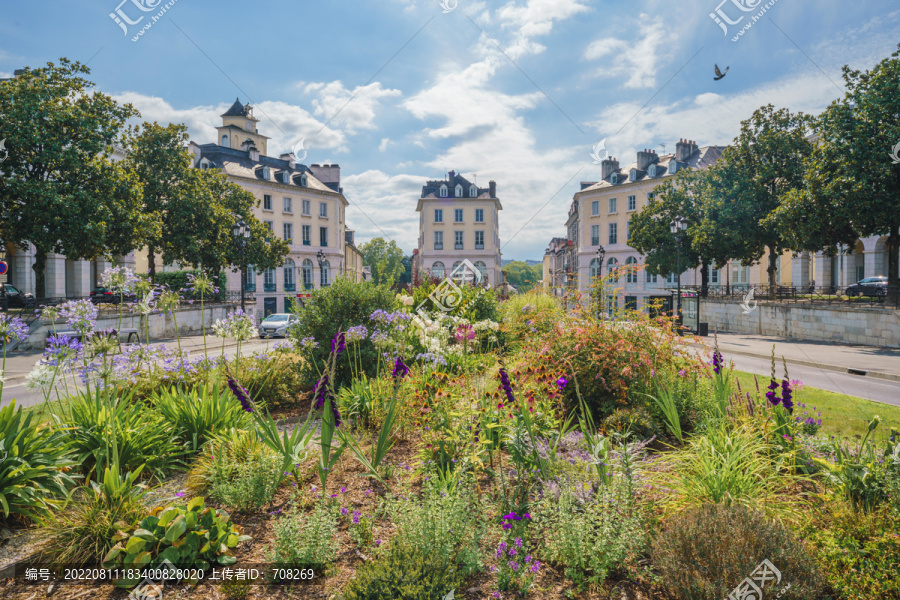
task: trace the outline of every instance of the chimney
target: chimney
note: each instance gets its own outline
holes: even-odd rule
[[[454,178],[456,174],[454,170],[450,170],[452,171],[449,171],[449,176],[448,181],[451,183],[453,183]]]
[[[355,231],[353,230],[346,229],[345,232],[345,243],[350,245],[354,245]]]
[[[289,162],[289,169],[295,169],[296,165],[294,159],[294,155],[291,153],[285,153],[280,155],[279,159],[285,161]]]
[[[676,145],[675,156],[675,160],[679,162],[686,162],[692,154],[698,150],[697,144],[693,140],[680,139]]]
[[[601,166],[601,178],[605,180],[614,172],[618,172],[619,168],[619,164],[617,160],[613,157],[608,157],[602,161]]]
[[[490,195],[491,198],[496,198],[496,192],[497,186],[495,181],[491,180],[489,183],[489,187]]]
[[[340,192],[340,167],[338,164],[324,165],[313,164],[309,168],[313,176],[318,180],[334,191]]]
[[[641,171],[646,171],[651,164],[658,162],[658,157],[655,153],[648,149],[645,149],[637,153],[637,168]]]

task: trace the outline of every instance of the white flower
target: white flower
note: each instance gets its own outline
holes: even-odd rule
[[[26,379],[26,388],[32,390],[41,389],[43,390],[49,388],[55,377],[56,369],[51,367],[43,362],[39,362],[32,371],[27,374]]]

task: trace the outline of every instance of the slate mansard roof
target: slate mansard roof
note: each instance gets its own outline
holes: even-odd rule
[[[430,180],[423,186],[421,198],[441,198],[440,192],[441,186],[446,186],[448,190],[447,196],[443,199],[452,198],[457,198],[456,193],[456,189],[458,185],[462,187],[462,196],[459,198],[474,199],[490,199],[495,197],[491,195],[491,188],[476,188],[476,197],[470,196],[470,190],[473,184],[469,180],[451,170],[446,180]]]

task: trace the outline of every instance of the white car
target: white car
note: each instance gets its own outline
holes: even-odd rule
[[[286,337],[288,328],[299,321],[295,315],[287,313],[278,313],[270,315],[261,322],[258,328],[260,338],[279,337]]]

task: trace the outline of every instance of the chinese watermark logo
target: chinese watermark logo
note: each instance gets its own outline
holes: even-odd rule
[[[5,147],[5,143],[6,139],[5,138],[2,140],[0,140],[0,152],[2,152],[2,158],[0,158],[0,163],[4,162],[8,157],[9,152],[8,151]]]
[[[762,563],[760,563],[750,576],[742,581],[729,595],[725,600],[762,600],[763,597],[762,590],[768,583],[774,581],[773,585],[779,584],[782,578],[781,572],[766,558]],[[792,586],[788,583],[787,586],[780,591],[776,597],[777,599]]]
[[[443,10],[442,12],[445,14],[449,13],[455,10],[458,6],[458,0],[440,0],[440,6]]]
[[[308,153],[304,146],[305,144],[305,138],[301,138],[299,142],[293,146],[292,150],[291,155],[295,163],[302,163],[307,157]]]
[[[593,146],[592,151],[590,155],[593,160],[595,164],[601,164],[604,159],[608,157],[608,153],[605,147],[606,138],[600,141],[600,142]]]
[[[748,292],[743,298],[743,301],[740,305],[744,314],[746,315],[751,313],[757,309],[758,305],[757,301],[754,300],[754,295],[755,291],[752,287]]]
[[[423,308],[430,299],[437,310],[448,313],[460,307],[464,294],[460,286],[467,284],[478,286],[483,282],[483,276],[480,270],[466,258],[442,281],[416,309],[416,313],[421,320],[425,327],[430,326],[433,322]]]
[[[162,600],[163,596],[163,589],[167,578],[165,573],[175,571],[175,566],[166,558],[160,565],[152,569],[153,575],[158,577],[152,579],[148,576],[129,593],[128,600]]]
[[[122,7],[130,2],[140,11],[144,13],[148,13],[158,11],[157,14],[150,16],[150,20],[132,37],[132,42],[137,42],[143,34],[153,26],[178,0],[171,0],[161,7],[163,0],[122,0],[113,13],[109,14],[110,18],[122,29],[125,36],[129,36],[129,26],[139,25],[149,15],[140,15],[137,19],[132,20]]]
[[[723,9],[723,6],[730,2],[740,11],[744,13],[749,13],[755,11],[759,8],[763,0],[722,0],[715,10],[709,14],[710,18],[721,28],[725,36],[729,35],[728,26],[740,24],[749,15],[742,15],[733,21]],[[745,24],[737,34],[732,37],[731,41],[735,42],[760,19],[778,0],[770,0],[754,15],[750,16],[750,20]]]
[[[900,142],[894,146],[890,155],[892,159],[892,164],[900,164]],[[0,149],[2,149],[2,143],[0,143]]]

